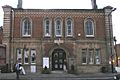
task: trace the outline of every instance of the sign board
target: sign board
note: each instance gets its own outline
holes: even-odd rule
[[[54,43],[64,43],[64,41],[60,39],[56,40],[54,40]]]
[[[115,70],[118,72],[116,73],[120,73],[120,67],[115,67]]]
[[[49,57],[43,57],[43,68],[45,68],[45,65],[48,69],[49,67]]]
[[[35,73],[36,71],[36,66],[35,65],[31,65],[31,72]]]

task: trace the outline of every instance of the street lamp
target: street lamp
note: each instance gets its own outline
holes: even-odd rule
[[[113,38],[112,33],[112,26],[110,20],[111,22],[111,16],[112,12],[116,10],[116,8],[114,8],[109,12],[108,16],[109,26],[109,33],[110,43],[110,47],[111,59],[111,64],[112,74],[114,72],[113,61],[113,52],[112,43],[113,43],[112,36]]]
[[[118,66],[118,60],[117,49],[116,43],[117,41],[115,35],[114,37],[115,47],[114,45],[116,56],[116,66]]]

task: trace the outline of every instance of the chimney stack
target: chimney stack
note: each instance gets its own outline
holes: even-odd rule
[[[18,0],[18,3],[17,8],[22,8],[22,0]]]
[[[92,5],[92,9],[97,9],[97,7],[96,0],[91,0]]]

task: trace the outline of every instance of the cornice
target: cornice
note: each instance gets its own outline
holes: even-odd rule
[[[31,14],[39,15],[39,14],[43,15],[47,15],[52,14],[50,15],[54,14],[58,15],[63,14],[68,14],[66,15],[71,14],[77,14],[75,15],[80,14],[78,15],[83,14],[99,14],[99,15],[104,13],[104,10],[102,9],[15,9],[17,8],[13,9],[13,10],[15,14],[21,14],[19,15],[23,14],[26,15],[24,14],[30,15],[28,14],[33,15]]]

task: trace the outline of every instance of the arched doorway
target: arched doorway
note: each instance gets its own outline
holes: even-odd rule
[[[59,48],[56,49],[55,48],[52,54],[52,70],[63,70],[64,68],[65,65],[66,67],[66,54],[64,50]]]

